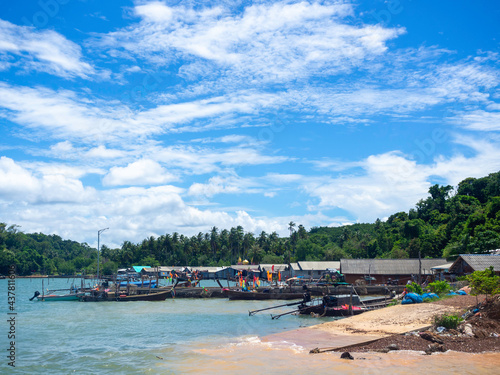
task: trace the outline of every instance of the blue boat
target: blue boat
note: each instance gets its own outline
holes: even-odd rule
[[[151,288],[156,288],[157,283],[156,280],[145,280],[141,281],[129,281],[127,284],[127,281],[121,281],[119,285],[121,287],[125,287],[128,285],[134,285],[140,287],[149,287],[150,283],[151,284]]]

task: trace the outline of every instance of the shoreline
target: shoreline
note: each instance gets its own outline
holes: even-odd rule
[[[310,349],[312,353],[352,350],[354,352],[379,352],[387,353],[390,345],[398,350],[426,351],[432,343],[422,338],[417,332],[426,331],[433,325],[434,315],[453,314],[460,316],[467,311],[469,307],[476,305],[476,297],[468,296],[456,296],[427,303],[391,306],[350,317],[281,333],[266,336],[261,339],[265,342],[284,341]],[[444,333],[437,338],[442,340],[442,345],[445,350],[472,353],[500,353],[500,320],[488,321],[491,332],[477,329],[480,337],[460,335]],[[487,323],[487,318],[483,316],[481,323]],[[495,333],[497,337],[488,336]],[[496,298],[500,304],[500,297]],[[481,296],[480,301],[485,299]]]

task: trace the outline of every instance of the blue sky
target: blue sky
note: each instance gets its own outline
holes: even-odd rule
[[[500,99],[499,32],[500,6],[492,1],[278,1],[144,1],[44,0],[3,4],[0,17],[0,221],[20,225],[22,231],[51,233],[96,246],[97,229],[109,227],[102,240],[111,247],[175,231],[187,235],[240,225],[247,231],[287,234],[290,220],[308,228],[374,221],[413,207],[434,183],[455,185],[466,177],[480,177],[500,170]]]

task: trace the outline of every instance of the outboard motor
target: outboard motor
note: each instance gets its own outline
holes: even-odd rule
[[[40,295],[40,292],[39,291],[35,291],[34,295],[33,297],[29,299],[31,301]]]
[[[306,291],[303,295],[303,303],[306,303],[311,301],[311,296],[309,292],[310,291]]]

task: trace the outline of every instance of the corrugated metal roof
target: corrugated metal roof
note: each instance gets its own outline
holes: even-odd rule
[[[451,267],[453,263],[447,263],[442,265],[431,267],[432,270],[447,270]]]
[[[160,270],[156,269],[158,268],[152,267],[148,268],[144,267],[143,270],[144,272],[149,273],[154,273]]]
[[[267,270],[271,271],[271,270],[274,265],[274,270],[275,272],[279,271],[281,272],[285,271],[288,266],[287,264],[260,264],[260,269],[268,271]]]
[[[341,259],[341,273],[346,274],[387,275],[404,275],[419,274],[419,259]],[[437,259],[422,259],[421,268],[423,274],[430,274],[432,267],[441,265],[445,263],[446,259],[439,258]]]
[[[173,267],[174,266],[169,267],[161,266],[163,267],[158,267],[158,269],[160,276],[164,277],[168,277],[170,274],[171,273],[175,271],[176,272],[183,272],[184,268],[185,267],[177,267],[179,266]],[[154,266],[153,269],[155,269]]]
[[[340,261],[325,261],[321,262],[307,261],[302,261],[298,262],[299,265],[301,270],[305,271],[314,270],[326,270],[327,268],[334,269],[332,268],[339,269],[340,269]]]
[[[260,273],[259,266],[259,265],[231,265],[230,267],[235,270],[239,270],[238,271],[242,270],[246,270],[259,271]]]
[[[299,263],[290,263],[290,265],[291,269],[296,271],[299,270],[300,270],[300,268],[298,264]]]
[[[205,272],[214,273],[222,270],[228,267],[215,267],[217,266],[212,267],[204,266],[206,267],[200,266],[196,266],[198,267],[189,267],[192,273],[194,271]]]
[[[462,260],[464,261],[475,270],[484,270],[492,265],[495,272],[500,272],[500,255],[494,254],[461,254],[453,264],[450,268],[449,272],[454,272],[458,271],[459,264]]]

